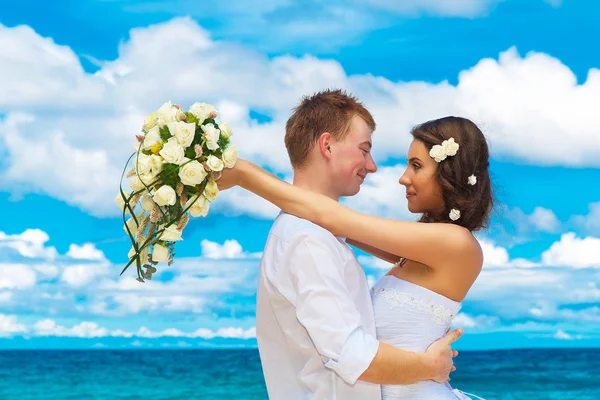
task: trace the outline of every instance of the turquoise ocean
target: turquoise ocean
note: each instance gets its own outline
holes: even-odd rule
[[[64,400],[92,399],[103,400],[126,400],[226,399],[249,400],[267,399],[258,351],[254,349],[229,349],[185,350],[0,350],[0,400],[37,400],[41,399]],[[600,400],[600,349],[536,349],[532,350],[462,351],[456,360],[457,371],[452,375],[452,386],[488,399],[579,399]]]

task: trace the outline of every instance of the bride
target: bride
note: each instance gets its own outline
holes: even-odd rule
[[[422,214],[419,223],[381,218],[353,210],[326,196],[291,185],[249,162],[239,159],[234,169],[226,170],[218,182],[221,190],[238,185],[273,203],[284,211],[319,225],[336,235],[347,237],[349,243],[394,265],[371,290],[378,339],[406,350],[425,352],[429,345],[444,335],[481,270],[483,263],[482,249],[472,233],[486,226],[493,203],[491,184],[488,171],[489,155],[486,139],[478,127],[467,118],[447,117],[417,125],[412,131],[413,140],[408,151],[408,166],[398,182],[405,187],[409,212]],[[445,383],[425,381],[409,385],[382,385],[382,399],[468,399],[467,395]]]

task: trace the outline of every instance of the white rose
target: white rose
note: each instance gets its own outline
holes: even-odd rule
[[[144,217],[144,212],[140,212],[140,213],[136,215],[137,221],[132,217],[128,219],[126,223],[123,227],[126,233],[128,229],[124,226],[127,226],[132,234],[136,236],[139,225],[142,221]]]
[[[225,166],[225,167],[229,168],[233,168],[235,166],[238,156],[238,149],[237,145],[234,145],[229,147],[223,152],[222,159]]]
[[[169,255],[168,248],[161,244],[156,244],[154,245],[152,255],[152,260],[155,262],[165,262],[169,261]]]
[[[151,212],[154,210],[155,206],[155,204],[151,197],[149,195],[145,194],[142,198],[141,204],[142,202],[142,208],[147,212]]]
[[[207,148],[214,151],[214,150],[218,149],[218,142],[220,134],[220,129],[215,128],[213,124],[207,124],[201,126],[204,133],[204,137],[206,141]]]
[[[190,107],[189,112],[198,118],[200,125],[204,120],[208,119],[211,114],[214,114],[214,119],[218,115],[217,111],[213,105],[205,103],[200,103],[196,102]]]
[[[126,203],[121,194],[122,193],[118,193],[115,199],[115,201],[121,210],[122,212],[125,208],[125,205]],[[126,198],[130,201],[131,199],[129,198],[133,195],[131,194],[125,194]]]
[[[150,158],[150,166],[151,170],[150,174],[153,176],[157,175],[162,171],[163,167],[163,159],[161,156],[157,155],[151,155]]]
[[[134,165],[137,169],[138,174],[142,174],[140,175],[146,174],[151,171],[152,157],[141,153],[137,156],[137,159],[134,159]]]
[[[136,222],[136,220],[132,217],[128,219],[126,223],[123,227],[124,231],[127,232],[127,227],[133,236],[137,234],[138,226],[139,226],[138,223],[139,222],[141,221]]]
[[[229,138],[232,136],[232,131],[230,127],[227,123],[223,122],[218,125],[222,137]]]
[[[189,147],[194,139],[196,126],[195,123],[174,122],[167,125],[170,132],[177,140],[180,145],[185,148]]]
[[[211,170],[216,172],[221,171],[224,167],[223,161],[222,161],[218,158],[212,155],[210,155],[207,159],[206,163],[207,165]]]
[[[133,191],[137,192],[145,188],[142,182],[138,176],[132,176],[129,182],[130,186]]]
[[[172,106],[170,101],[161,106],[156,112],[158,117],[157,122],[159,128],[171,122],[176,122],[179,120],[178,115],[178,109]]]
[[[456,209],[452,209],[449,214],[449,218],[454,221],[458,220],[461,216],[461,215],[460,211]]]
[[[195,203],[189,208],[189,212],[192,217],[201,217],[199,216],[205,217],[208,213],[210,204],[208,200],[203,195],[191,197],[186,204],[185,208],[188,208],[193,201]]]
[[[472,175],[468,177],[468,184],[472,186],[476,185],[477,181],[477,177],[474,175]]]
[[[440,145],[436,145],[434,146],[433,146],[429,153],[430,157],[434,158],[434,160],[438,163],[446,159],[447,157],[444,147]]]
[[[184,121],[186,118],[185,112],[178,107],[176,107],[176,111],[175,112],[177,121]]]
[[[178,227],[174,224],[172,224],[163,231],[158,239],[164,241],[179,241],[184,239],[181,236],[181,231],[176,228]]]
[[[129,183],[132,190],[136,192],[147,189],[146,188],[146,186],[148,186],[153,182],[154,178],[151,174],[140,174],[139,177],[135,175],[131,178]]]
[[[153,201],[160,206],[171,205],[175,204],[177,198],[175,190],[171,187],[167,185],[163,185],[155,192],[153,197]]]
[[[155,112],[153,112],[147,116],[145,120],[142,128],[144,132],[147,132],[156,126],[158,121],[158,114]]]
[[[167,142],[159,153],[167,163],[175,164],[180,166],[185,160],[185,155],[183,147],[181,147],[176,139],[172,137]]]
[[[443,148],[444,146],[445,154],[448,156],[454,156],[456,155],[459,148],[459,144],[454,142],[454,138],[450,138],[442,143]]]
[[[217,198],[219,191],[217,183],[212,179],[207,183],[204,193],[208,200],[213,201]]]
[[[203,165],[195,160],[185,164],[181,167],[179,171],[179,175],[181,182],[185,185],[191,186],[195,186],[203,182],[207,175]]]
[[[160,136],[159,128],[156,126],[154,127],[148,131],[144,137],[143,144],[142,146],[144,150],[148,150],[150,149],[157,144],[162,144],[162,140]]]

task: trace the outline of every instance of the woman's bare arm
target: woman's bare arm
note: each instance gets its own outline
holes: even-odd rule
[[[358,241],[349,238],[345,241],[349,244],[356,247],[373,256],[387,262],[393,264],[399,261],[401,257],[387,252],[383,251],[382,250]]]
[[[291,185],[246,160],[238,160],[233,177],[225,178],[258,195],[274,204],[286,212],[311,221],[338,235],[344,236],[391,254],[400,254],[408,259],[414,260],[434,268],[441,265],[447,265],[449,257],[460,256],[464,269],[469,265],[480,268],[482,261],[481,250],[475,238],[464,228],[453,224],[439,223],[423,223],[386,219],[357,212],[326,196]],[[224,176],[231,175],[226,171]]]

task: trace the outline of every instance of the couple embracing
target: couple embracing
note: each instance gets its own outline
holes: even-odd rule
[[[377,170],[371,151],[375,121],[367,109],[353,97],[339,90],[327,90],[304,98],[287,122],[285,143],[294,172],[293,186],[247,161],[239,160],[235,167],[224,172],[219,181],[221,190],[237,185],[273,203],[282,210],[271,228],[261,262],[257,298],[257,340],[269,398],[273,400],[311,399],[365,400],[374,399],[468,399],[467,394],[451,387],[448,381],[456,352],[450,346],[463,334],[460,329],[450,332],[450,325],[483,265],[482,249],[472,233],[486,225],[493,202],[488,167],[489,153],[485,137],[474,123],[464,118],[448,117],[423,123],[412,130],[413,140],[408,151],[407,166],[398,183],[406,188],[409,211],[422,214],[419,223],[381,218],[350,209],[339,203],[340,197],[356,195],[367,176]],[[370,290],[364,272],[349,244],[394,265]]]

